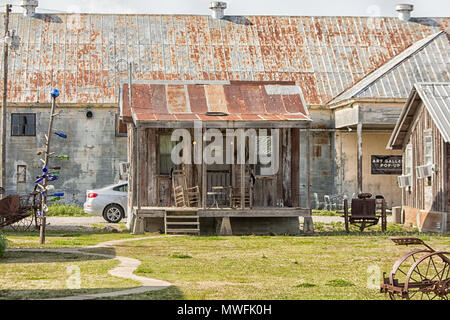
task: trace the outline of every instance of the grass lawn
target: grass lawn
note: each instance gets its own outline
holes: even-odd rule
[[[376,285],[381,282],[382,272],[389,272],[396,260],[405,253],[411,251],[414,247],[395,246],[389,238],[393,236],[418,236],[437,249],[448,249],[450,245],[450,234],[428,234],[405,230],[402,226],[389,224],[387,234],[380,233],[379,228],[371,228],[363,233],[355,232],[345,234],[342,223],[326,224],[315,223],[315,236],[233,236],[229,237],[209,236],[167,236],[123,243],[118,246],[99,250],[114,251],[117,255],[135,258],[143,262],[135,274],[171,282],[174,286],[161,291],[123,297],[117,299],[386,299],[377,289],[366,288],[369,277],[368,268],[378,270]],[[45,254],[37,254],[8,252],[8,258],[0,261],[0,274],[5,275],[0,284],[0,298],[32,298],[57,294],[61,297],[67,277],[66,270],[69,265],[79,265],[83,277],[82,289],[93,291],[136,286],[128,281],[109,276],[106,271],[113,268],[115,260],[91,260],[85,257],[49,256]],[[115,239],[135,237],[125,233],[111,234],[100,233],[80,234],[50,233],[47,238],[47,247],[79,247]],[[38,234],[19,234],[7,233],[8,247],[37,247]]]
[[[7,239],[7,244],[8,248],[69,248],[91,246],[103,242],[121,239],[136,238],[143,237],[132,235],[125,231],[118,233],[111,233],[102,231],[101,231],[100,227],[98,232],[79,232],[57,231],[46,231],[46,244],[42,246],[39,242],[39,232],[17,232],[9,231],[4,233],[4,235]]]
[[[137,270],[137,274],[171,282],[174,286],[163,291],[125,297],[119,299],[292,299],[386,299],[377,289],[366,288],[369,278],[368,267],[378,270],[376,285],[380,285],[382,272],[389,272],[395,261],[405,253],[411,251],[413,247],[396,246],[389,238],[393,236],[418,236],[437,249],[444,249],[450,247],[450,235],[422,234],[407,232],[401,227],[390,225],[388,234],[383,234],[377,231],[360,233],[356,232],[348,235],[338,230],[344,226],[335,226],[333,231],[318,231],[315,236],[293,236],[197,237],[185,236],[155,239],[126,243],[116,249],[118,254],[131,256],[144,262]]]
[[[315,216],[343,216],[343,213],[339,213],[335,210],[312,210],[312,215]]]
[[[94,257],[74,254],[17,252],[7,252],[5,259],[0,260],[0,272],[1,276],[0,285],[0,299],[42,299],[69,296],[81,294],[107,292],[128,288],[136,287],[140,283],[133,281],[111,276],[107,272],[118,265],[118,261],[111,259],[101,259]],[[73,280],[79,271],[79,285]]]

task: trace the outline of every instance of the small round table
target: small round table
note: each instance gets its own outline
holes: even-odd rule
[[[207,191],[207,196],[212,196],[213,198],[213,202],[211,206],[209,208],[213,207],[214,206],[217,208],[219,208],[219,204],[217,200],[217,196],[223,195],[226,189],[225,187],[221,186],[214,186],[216,187],[212,187],[212,191],[208,192]]]

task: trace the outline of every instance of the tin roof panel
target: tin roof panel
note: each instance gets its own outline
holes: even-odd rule
[[[254,83],[247,83],[217,84],[180,84],[176,85],[168,84],[133,84],[132,89],[132,107],[130,109],[128,84],[123,85],[121,106],[121,115],[123,119],[129,121],[133,118],[138,121],[153,121],[157,120],[170,121],[196,120],[215,121],[239,120],[250,121],[273,120],[279,121],[286,120],[310,121],[306,107],[303,102],[299,88],[295,90],[298,94],[293,94],[293,85],[271,84],[273,94],[267,94],[266,89],[266,84],[258,82]],[[285,87],[276,90],[275,86]]]
[[[450,23],[450,18],[416,19],[411,22],[400,22],[397,18],[349,17],[229,16],[221,20],[213,19],[209,16],[169,15],[42,14],[31,19],[20,14],[11,14],[11,24],[23,41],[18,51],[12,52],[10,57],[9,100],[13,102],[50,102],[49,90],[55,86],[61,90],[60,103],[117,103],[121,81],[126,80],[128,63],[133,62],[133,81],[175,80],[216,81],[220,80],[251,81],[295,81],[301,88],[307,104],[324,104],[390,60],[416,42],[446,28]]]

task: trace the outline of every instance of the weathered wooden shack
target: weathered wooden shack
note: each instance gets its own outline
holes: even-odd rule
[[[450,230],[450,87],[450,83],[417,83],[412,90],[389,141],[388,148],[402,150],[403,154],[403,175],[399,177],[399,185],[402,189],[402,207],[405,223],[414,225],[423,231],[443,231]]]
[[[299,230],[299,217],[305,217],[305,228],[310,228],[311,209],[300,207],[300,156],[307,158],[310,154],[300,155],[300,131],[308,128],[311,121],[301,95],[300,88],[291,82],[253,82],[193,83],[152,83],[133,84],[130,91],[127,83],[123,86],[121,104],[121,117],[128,124],[130,176],[129,187],[129,200],[135,233],[149,231],[236,234],[297,234]],[[172,159],[180,136],[180,143],[183,148],[183,161],[179,164]],[[213,140],[219,145],[212,151],[214,159],[207,159]],[[260,155],[269,156],[271,161],[262,163]],[[242,140],[237,136],[237,132],[244,133]]]

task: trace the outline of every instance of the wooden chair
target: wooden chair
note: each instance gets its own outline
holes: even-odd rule
[[[187,181],[186,176],[183,170],[174,170],[172,174],[172,182],[175,204],[176,207],[200,207],[200,191],[199,186],[187,187]]]
[[[239,173],[235,176],[235,186],[230,186],[230,206],[233,208],[241,208],[241,177]],[[252,207],[252,203],[253,201],[252,196],[252,192],[255,181],[255,178],[251,172],[250,175],[246,174],[245,177],[245,189],[244,206]]]

